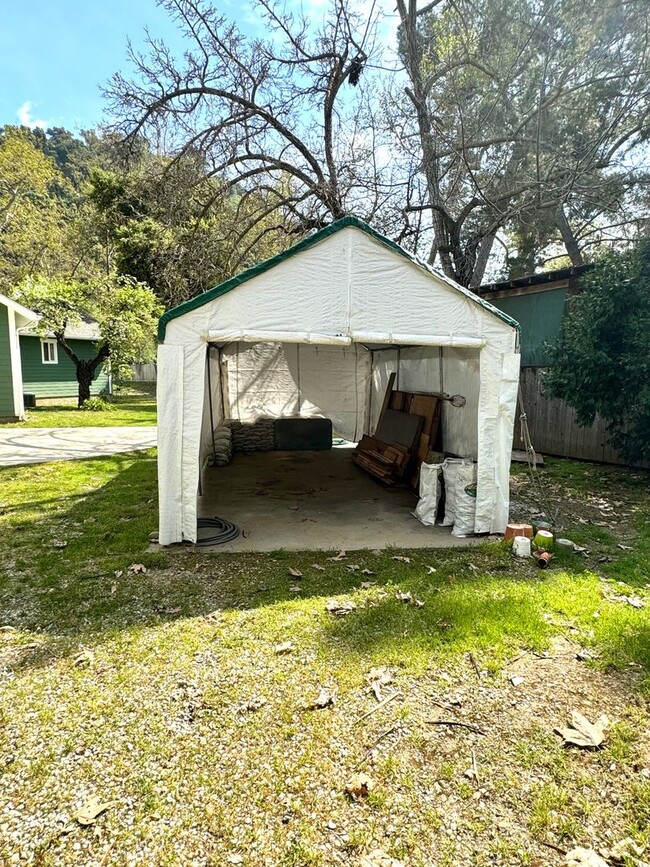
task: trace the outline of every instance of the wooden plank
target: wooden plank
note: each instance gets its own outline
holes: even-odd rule
[[[391,393],[389,408],[398,411],[405,411],[405,405],[408,395],[408,393],[396,390]]]
[[[384,442],[404,446],[411,452],[418,441],[422,428],[423,420],[422,416],[398,411],[388,408],[376,432],[376,437]]]
[[[430,438],[435,417],[436,407],[439,402],[438,398],[432,395],[420,394],[414,393],[411,399],[410,412],[423,417],[424,421],[421,432]]]

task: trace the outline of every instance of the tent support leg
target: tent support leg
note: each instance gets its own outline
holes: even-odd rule
[[[206,358],[207,370],[208,386],[209,406],[211,430],[212,449],[213,461],[216,459],[216,450],[214,428],[214,421],[212,397],[211,367],[210,360],[210,343],[207,347]]]

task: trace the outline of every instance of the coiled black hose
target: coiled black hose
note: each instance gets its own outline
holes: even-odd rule
[[[206,528],[214,528],[216,532],[212,534],[198,538],[196,544],[202,546],[223,544],[232,540],[238,537],[240,533],[240,529],[233,523],[215,516],[210,518],[198,518],[197,525],[198,530]]]

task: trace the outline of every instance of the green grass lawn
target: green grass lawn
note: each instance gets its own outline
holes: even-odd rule
[[[137,389],[137,383],[131,388],[117,393],[111,397],[110,409],[93,411],[81,410],[70,404],[43,406],[27,410],[27,420],[3,425],[0,428],[63,427],[86,427],[91,426],[104,427],[115,426],[156,425],[156,398],[149,392]]]
[[[577,845],[609,848],[628,835],[641,846],[650,843],[649,608],[629,605],[622,596],[650,602],[650,497],[647,474],[552,460],[542,474],[548,490],[567,515],[606,512],[606,521],[584,519],[562,529],[588,548],[588,555],[557,558],[546,572],[513,561],[506,546],[496,542],[466,549],[350,553],[339,562],[326,552],[223,555],[180,549],[147,554],[148,536],[157,526],[155,452],[0,470],[0,627],[0,678],[0,864],[20,853],[33,864],[142,864],[353,865],[377,847],[405,865],[562,864],[563,852]],[[611,721],[604,749],[592,753],[565,749],[552,728],[565,725],[573,707],[593,719],[605,712]],[[81,828],[73,816],[89,795],[111,803],[93,827]],[[355,800],[345,793],[345,783],[358,770],[371,776],[370,794]],[[391,672],[379,703],[366,680],[373,666]],[[325,609],[330,598],[357,604],[346,617],[335,617]],[[318,710],[311,707],[323,687],[337,695],[334,704]],[[525,474],[518,471],[513,481],[521,496],[535,496]],[[420,608],[396,597],[405,591],[424,603]],[[595,655],[586,662],[575,659],[580,647]],[[450,719],[480,729],[436,725]],[[289,653],[275,650],[289,640]]]

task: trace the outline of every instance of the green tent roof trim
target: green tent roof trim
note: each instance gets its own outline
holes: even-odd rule
[[[519,331],[519,324],[513,319],[482,298],[444,275],[407,251],[395,242],[382,235],[360,219],[352,216],[346,216],[305,238],[286,250],[250,268],[209,290],[165,312],[160,318],[158,328],[158,341],[163,343],[165,339],[167,323],[216,299],[283,262],[321,242],[326,238],[347,227],[355,227],[418,267],[439,279],[451,288],[465,296]]]

